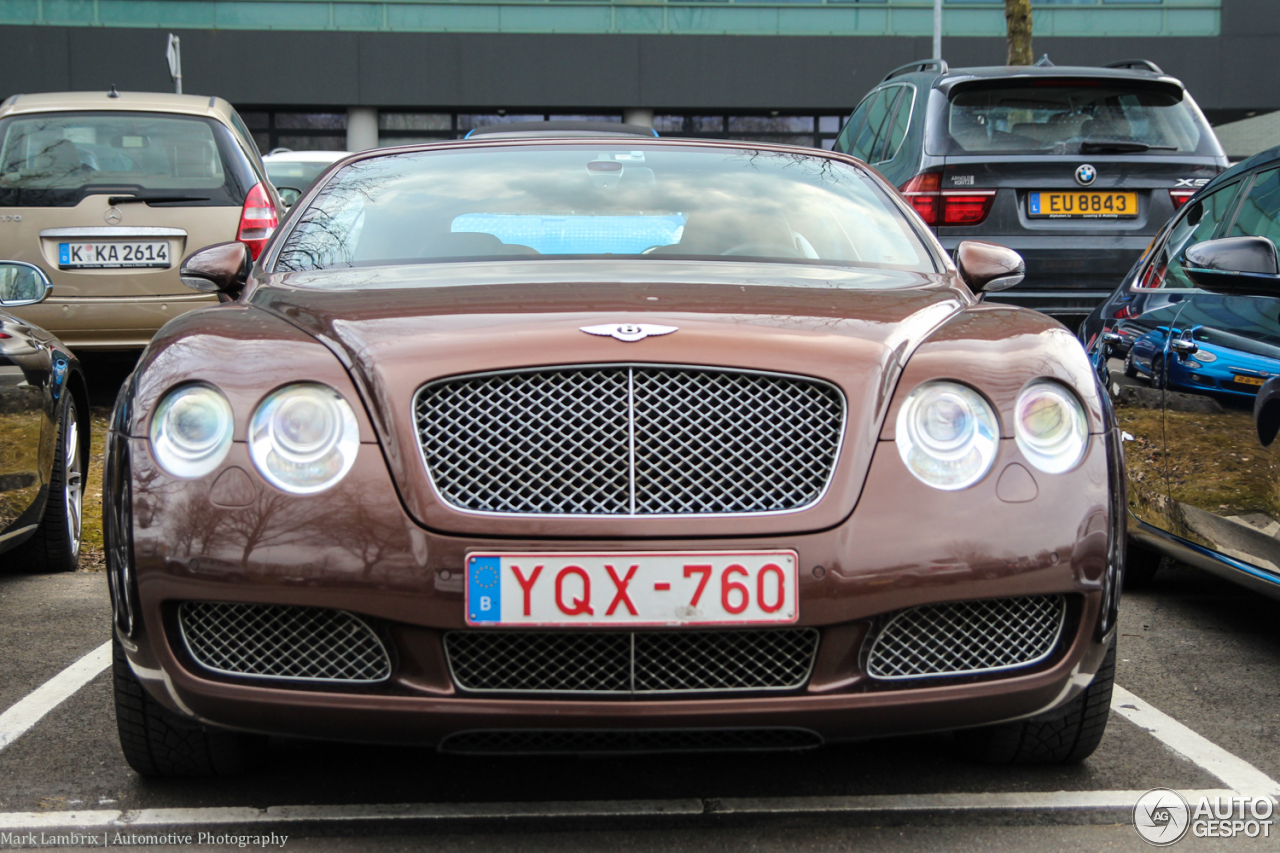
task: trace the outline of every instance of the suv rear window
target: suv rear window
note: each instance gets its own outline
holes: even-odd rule
[[[0,206],[76,206],[86,195],[108,192],[164,197],[164,204],[214,205],[241,205],[253,181],[251,167],[240,157],[228,130],[216,121],[196,116],[112,111],[92,113],[63,112],[13,116],[0,122]]]
[[[1159,89],[1116,83],[1046,79],[1024,84],[954,90],[930,150],[951,154],[1006,152],[1069,154],[1110,153],[1168,153],[1217,155],[1216,145],[1204,119],[1190,100],[1163,87]]]

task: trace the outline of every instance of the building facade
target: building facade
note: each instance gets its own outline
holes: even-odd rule
[[[476,125],[541,117],[583,117],[651,122],[660,132],[829,145],[846,114],[887,71],[931,53],[933,0],[0,0],[0,95],[39,91],[124,89],[173,91],[164,54],[168,32],[181,37],[184,92],[222,95],[237,105],[262,147],[355,149],[461,135]],[[1096,64],[1137,57],[1149,59],[1184,81],[1215,124],[1280,109],[1280,76],[1267,69],[1280,50],[1280,0],[1033,0],[1035,51],[1061,64]],[[953,66],[1003,64],[1005,54],[1003,0],[945,0],[943,55]]]

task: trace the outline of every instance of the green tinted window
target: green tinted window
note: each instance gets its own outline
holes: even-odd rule
[[[859,132],[849,153],[856,157],[865,161],[870,160],[870,156],[885,124],[900,93],[900,87],[893,87],[880,91],[869,108],[866,122]]]

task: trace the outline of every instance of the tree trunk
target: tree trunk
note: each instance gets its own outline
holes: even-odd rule
[[[1005,0],[1005,13],[1007,25],[1008,58],[1007,64],[1012,66],[1019,65],[1027,66],[1033,64],[1032,37],[1032,19],[1031,0]]]

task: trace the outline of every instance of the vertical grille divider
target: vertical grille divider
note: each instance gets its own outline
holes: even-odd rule
[[[628,420],[629,442],[629,469],[630,503],[629,511],[632,516],[636,515],[636,478],[635,451],[636,447],[635,438],[635,390],[634,367],[628,367]]]

